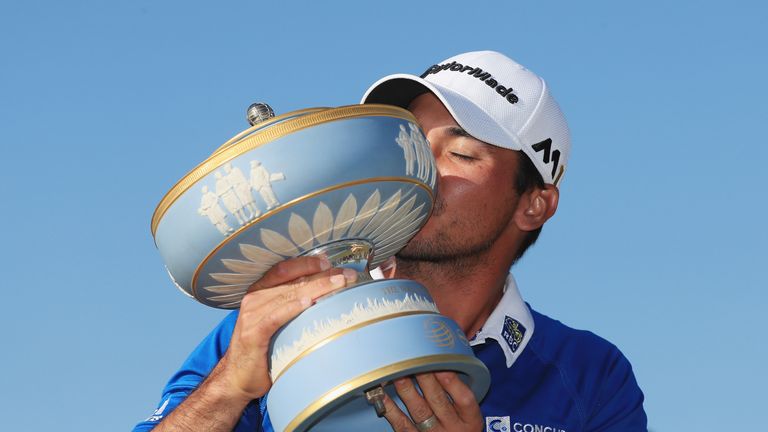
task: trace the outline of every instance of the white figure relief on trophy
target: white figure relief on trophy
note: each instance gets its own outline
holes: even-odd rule
[[[221,234],[227,235],[234,230],[226,222],[227,215],[218,203],[219,200],[217,195],[209,190],[207,185],[201,188],[202,196],[201,203],[197,213],[203,216],[208,217],[209,221],[218,229]]]
[[[337,318],[329,318],[323,321],[314,321],[311,328],[304,328],[299,338],[295,340],[289,345],[275,347],[271,356],[272,374],[273,380],[296,358],[309,348],[331,336],[350,327],[391,315],[407,312],[439,313],[435,304],[426,298],[415,294],[406,293],[402,299],[389,300],[385,298],[368,298],[366,304],[356,303],[348,313],[343,313]],[[450,335],[450,330],[446,328]],[[441,337],[445,337],[441,332]]]
[[[296,256],[317,246],[346,237],[351,238],[358,237],[370,239],[377,256],[386,257],[403,247],[418,229],[428,214],[424,203],[416,206],[417,194],[404,195],[400,189],[387,199],[382,199],[380,190],[376,189],[359,208],[355,195],[350,193],[335,212],[321,200],[309,221],[297,213],[291,213],[288,222],[288,237],[269,229],[260,229],[260,245],[240,243],[240,251],[245,259],[222,259],[222,264],[233,273],[208,273],[212,279],[222,284],[202,287],[214,295],[208,298],[223,307],[236,307],[243,294],[252,283],[260,278],[271,266],[284,259]]]
[[[406,175],[413,175],[413,165],[415,161],[414,151],[413,146],[410,135],[406,130],[404,125],[401,124],[399,125],[400,131],[396,141],[403,150],[406,163]]]
[[[417,126],[413,123],[409,123],[410,137],[416,156],[417,168],[417,177],[422,180],[425,180],[425,161],[428,160],[424,155],[426,147],[422,135],[419,131]]]
[[[233,187],[235,194],[242,204],[241,210],[244,214],[246,209],[249,213],[246,220],[250,220],[255,217],[258,217],[261,213],[257,206],[251,191],[251,186],[241,170],[235,166],[233,169],[232,164],[228,163],[223,166],[226,174],[226,179]]]
[[[232,184],[228,180],[220,171],[214,173],[215,181],[215,193],[221,200],[227,210],[230,214],[234,215],[237,220],[238,224],[242,226],[247,219],[243,210],[243,206],[238,197]]]
[[[228,236],[235,230],[226,222],[227,216],[232,215],[240,227],[262,214],[260,209],[256,202],[254,192],[258,192],[269,210],[280,204],[272,188],[272,182],[285,180],[285,175],[281,173],[270,174],[264,166],[258,161],[254,160],[250,164],[250,179],[246,178],[242,170],[229,163],[223,164],[223,173],[220,169],[214,173],[215,184],[214,191],[209,190],[209,186],[203,186],[201,203],[198,213],[208,218],[221,234]]]
[[[414,175],[427,184],[433,186],[436,179],[436,170],[432,168],[431,159],[431,149],[429,144],[419,129],[417,125],[409,122],[409,130],[406,130],[405,125],[400,125],[400,130],[395,142],[403,149],[406,168],[406,175]]]
[[[285,180],[285,177],[283,173],[277,173],[271,174],[257,159],[250,162],[251,169],[250,174],[250,186],[259,193],[266,204],[267,211],[279,205],[279,202],[272,188],[272,182],[277,181]]]

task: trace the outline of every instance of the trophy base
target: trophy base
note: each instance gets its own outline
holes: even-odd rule
[[[416,282],[407,280],[379,280],[362,284],[322,300],[282,328],[273,338],[271,352],[273,385],[267,401],[270,418],[276,431],[366,431],[391,430],[385,419],[378,417],[373,405],[366,399],[366,391],[381,385],[393,400],[399,403],[391,383],[394,379],[419,373],[438,371],[456,371],[480,401],[490,385],[490,375],[484,364],[475,358],[466,338],[456,323],[439,313],[426,289]]]

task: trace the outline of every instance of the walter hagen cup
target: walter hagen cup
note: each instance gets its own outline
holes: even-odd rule
[[[373,281],[367,272],[398,252],[425,223],[432,208],[436,178],[435,163],[427,141],[411,113],[395,106],[373,104],[301,110],[274,117],[268,106],[253,106],[248,113],[253,126],[232,138],[175,184],[161,201],[152,217],[152,232],[171,279],[183,293],[208,306],[235,310],[249,287],[277,262],[302,255],[325,253],[334,266],[353,268],[359,272],[358,284],[325,297],[279,330],[272,339],[270,355],[273,386],[267,396],[268,413],[276,431],[365,431],[391,430],[385,419],[379,417],[383,390],[395,397],[390,382],[396,378],[422,372],[444,370],[456,371],[480,400],[488,389],[490,378],[487,368],[475,358],[465,336],[456,323],[440,314],[426,289],[414,281],[394,279]]]

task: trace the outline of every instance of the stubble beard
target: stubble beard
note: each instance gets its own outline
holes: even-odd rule
[[[501,235],[506,227],[506,223],[500,223],[494,227],[490,227],[481,233],[476,231],[477,224],[468,223],[462,223],[458,220],[450,220],[443,229],[436,231],[432,236],[425,238],[418,234],[396,255],[398,272],[415,277],[419,275],[426,276],[431,273],[436,272],[459,275],[475,271],[485,262],[488,252]],[[438,199],[431,217],[440,216],[446,212],[446,205],[444,201]],[[476,238],[478,234],[483,234],[483,238]]]

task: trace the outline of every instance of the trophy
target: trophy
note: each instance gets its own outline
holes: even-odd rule
[[[413,281],[397,279],[372,280],[368,272],[399,251],[426,221],[432,209],[437,173],[430,148],[412,113],[398,107],[377,104],[305,109],[276,116],[266,104],[253,104],[247,112],[251,126],[225,143],[172,187],[154,211],[151,227],[155,242],[175,286],[204,305],[235,310],[249,287],[276,263],[296,256],[326,254],[333,266],[356,269],[358,283],[323,297],[273,335],[270,347],[270,372],[273,384],[267,396],[268,412],[275,431],[365,431],[391,430],[383,415],[383,395],[386,390],[401,407],[391,383],[394,379],[424,372],[447,370],[456,372],[480,401],[490,385],[490,375],[484,364],[475,358],[466,338],[456,323],[439,313],[426,288]]]

